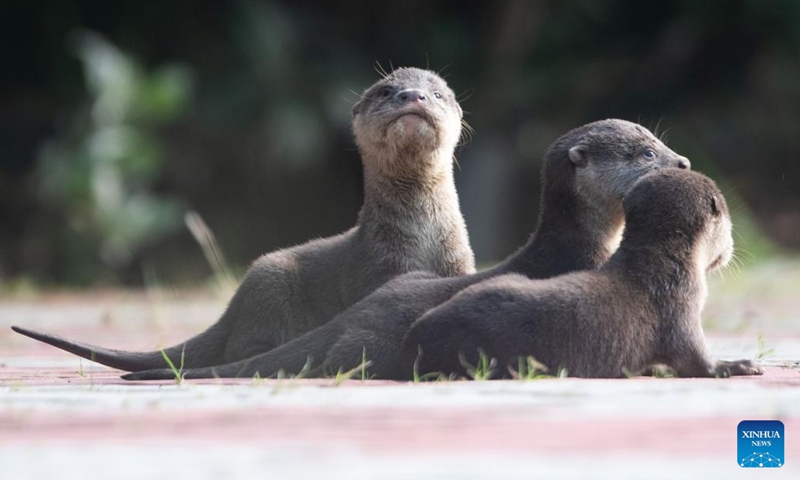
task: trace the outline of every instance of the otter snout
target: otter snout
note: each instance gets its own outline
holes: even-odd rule
[[[427,96],[424,91],[417,89],[406,89],[399,92],[395,95],[395,100],[398,104],[402,105],[408,103],[414,104],[415,103],[423,103],[427,102]]]
[[[677,160],[677,168],[682,169],[687,169],[687,170],[691,168],[691,163],[688,159],[688,158],[681,156],[679,156]]]

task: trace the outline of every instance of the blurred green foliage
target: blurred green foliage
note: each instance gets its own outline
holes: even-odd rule
[[[570,128],[599,118],[620,117],[668,130],[669,146],[691,159],[694,167],[719,181],[733,209],[739,247],[755,260],[800,245],[800,69],[800,3],[792,0],[666,0],[443,2],[411,0],[401,3],[365,1],[258,0],[170,2],[42,1],[0,2],[0,59],[0,240],[0,283],[141,285],[146,264],[151,277],[168,284],[195,283],[213,273],[194,237],[180,224],[184,210],[198,211],[237,273],[261,253],[338,232],[352,225],[361,201],[361,170],[350,130],[350,109],[360,91],[378,77],[373,64],[427,66],[442,71],[457,94],[476,135],[457,152],[460,168],[455,176],[473,247],[481,265],[498,261],[524,242],[533,227],[538,207],[540,158],[550,142]]]
[[[66,282],[90,283],[94,275],[106,266],[118,268],[126,265],[144,245],[171,234],[181,225],[183,209],[179,200],[170,195],[155,192],[154,187],[162,172],[164,160],[160,138],[153,132],[162,122],[173,121],[187,110],[193,86],[192,74],[185,66],[173,64],[148,72],[132,58],[95,33],[83,32],[73,37],[74,51],[84,68],[86,80],[86,101],[70,115],[65,130],[43,145],[39,157],[39,199],[60,220],[56,234],[63,239],[70,251]]]

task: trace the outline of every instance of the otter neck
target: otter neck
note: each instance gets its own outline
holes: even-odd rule
[[[460,215],[454,181],[452,164],[453,150],[443,149],[427,153],[421,152],[415,155],[419,158],[402,159],[400,163],[395,159],[380,159],[364,158],[364,204],[359,215],[359,225],[370,225],[372,229],[380,229],[387,225],[397,228],[406,221],[412,228],[419,227],[419,232],[404,232],[411,235],[426,234],[420,223],[432,218],[431,223],[442,214]],[[414,169],[392,167],[396,165],[414,165]]]
[[[543,175],[541,203],[541,210],[536,230],[525,245],[507,260],[496,267],[502,271],[520,273],[531,278],[545,278],[573,271],[599,268],[612,254],[624,224],[621,208],[610,210],[580,197],[575,186],[573,166],[569,164],[550,162]]]
[[[622,272],[621,277],[630,283],[632,289],[642,291],[667,319],[680,317],[674,309],[680,307],[675,303],[684,305],[682,309],[699,313],[703,307],[707,292],[707,284],[705,271],[695,253],[690,241],[686,238],[654,238],[650,235],[643,235],[640,242],[635,234],[629,234],[625,239],[619,249],[602,269],[612,273]],[[681,297],[681,302],[674,302],[675,297]]]

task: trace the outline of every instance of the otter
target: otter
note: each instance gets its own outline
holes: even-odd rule
[[[369,87],[352,109],[354,134],[364,169],[364,201],[355,227],[337,236],[314,240],[299,246],[266,254],[253,263],[220,320],[201,334],[163,351],[174,363],[194,367],[227,363],[268,351],[289,340],[322,325],[393,277],[410,271],[427,270],[446,277],[474,273],[474,261],[453,178],[454,151],[461,137],[463,112],[448,84],[434,72],[415,68],[398,68]],[[107,366],[130,371],[159,368],[167,365],[161,351],[127,352],[88,345],[15,326],[14,331]]]
[[[305,368],[310,356],[313,362],[304,375],[313,376],[340,369],[350,369],[360,364],[365,356],[370,361],[369,374],[378,378],[396,378],[402,375],[397,369],[403,337],[414,320],[468,286],[498,275],[518,273],[530,278],[546,278],[577,270],[594,269],[604,263],[616,248],[623,226],[622,198],[639,178],[647,173],[664,168],[690,168],[689,161],[671,150],[640,125],[623,120],[607,119],[575,128],[556,140],[545,154],[541,175],[542,189],[538,225],[526,245],[495,267],[462,277],[442,278],[427,272],[414,272],[395,278],[318,329],[257,357],[223,366],[186,370],[185,378],[269,376],[279,371],[295,374]],[[131,380],[173,378],[171,370],[133,373],[122,377]]]
[[[415,363],[419,371],[463,375],[467,364],[476,365],[480,357],[496,359],[499,377],[513,376],[513,369],[504,367],[530,355],[553,372],[564,368],[570,377],[619,378],[657,363],[669,366],[681,377],[712,377],[762,374],[762,370],[749,360],[713,361],[706,345],[700,317],[707,294],[706,275],[728,263],[733,253],[731,222],[725,200],[714,182],[700,173],[670,169],[644,176],[623,200],[626,225],[623,240],[617,252],[599,270],[573,273],[547,280],[532,280],[519,275],[500,276],[472,286],[419,318],[409,330],[403,343],[403,366],[406,378],[412,377]]]

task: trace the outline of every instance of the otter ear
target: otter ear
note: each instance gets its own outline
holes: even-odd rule
[[[718,205],[718,201],[716,195],[712,195],[710,198],[710,201],[713,215],[715,216],[719,216],[721,212],[720,211]]]
[[[585,166],[588,161],[588,146],[580,144],[570,148],[568,152],[569,157],[572,162],[573,163],[578,166]]]

